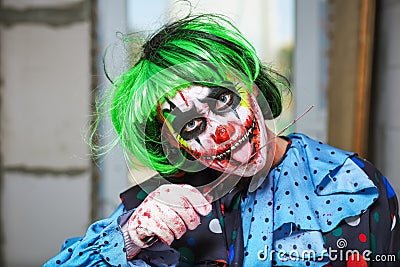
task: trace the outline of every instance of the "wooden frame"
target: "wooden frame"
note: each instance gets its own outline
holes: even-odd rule
[[[344,149],[354,151],[358,153],[362,156],[367,156],[368,150],[369,109],[370,97],[371,77],[375,12],[375,0],[354,0],[350,1],[342,0],[330,0],[330,36],[329,69],[328,100],[329,104],[328,113],[328,142],[333,145]]]

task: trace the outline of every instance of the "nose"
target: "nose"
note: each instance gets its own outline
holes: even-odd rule
[[[224,126],[220,125],[216,128],[215,135],[212,136],[216,144],[220,144],[230,139],[230,135],[228,131]]]

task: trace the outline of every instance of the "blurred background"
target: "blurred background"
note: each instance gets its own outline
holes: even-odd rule
[[[143,1],[135,0],[0,0],[0,187],[1,193],[0,266],[39,266],[58,252],[65,238],[84,234],[91,221],[110,215],[119,203],[118,195],[133,183],[152,175],[147,171],[129,172],[118,148],[97,160],[93,160],[84,138],[91,121],[95,98],[110,86],[104,74],[102,59],[106,49],[111,75],[117,75],[128,65],[125,48],[119,42],[122,33],[136,32],[144,37],[165,23],[187,14],[190,9],[195,13],[214,12],[227,15],[254,45],[263,61],[288,77],[292,86],[292,95],[287,95],[284,114],[276,120],[276,131],[280,130],[310,106],[315,105],[314,109],[285,133],[298,131],[341,148],[354,151],[376,164],[391,181],[397,192],[400,192],[400,144],[400,89],[400,0],[247,0],[194,0],[190,1],[152,0]],[[100,129],[106,137],[111,125],[105,120]]]

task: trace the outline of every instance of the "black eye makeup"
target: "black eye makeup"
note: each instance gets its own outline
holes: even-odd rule
[[[206,120],[203,116],[199,118],[195,118],[186,123],[182,128],[180,132],[180,136],[185,140],[190,140],[198,137],[206,128]]]
[[[198,138],[206,129],[207,125],[207,119],[195,108],[183,112],[168,99],[166,101],[169,103],[170,107],[162,111],[165,115],[167,117],[171,116],[169,121],[176,132],[178,132],[182,139],[186,141]],[[222,114],[230,112],[234,112],[237,117],[236,109],[240,102],[241,98],[234,85],[230,83],[226,87],[222,86],[214,87],[209,87],[210,89],[206,98],[197,100],[201,102],[207,104],[211,112],[215,114]]]
[[[216,113],[216,114],[228,112],[234,110],[239,105],[241,98],[239,94],[236,90],[232,89],[229,89],[225,87],[211,87],[210,93],[207,99],[203,101],[208,103],[212,111]]]

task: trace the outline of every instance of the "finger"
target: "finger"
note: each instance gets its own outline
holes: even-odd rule
[[[173,210],[179,215],[186,225],[186,227],[190,230],[194,230],[200,223],[200,218],[198,214],[186,198],[181,198],[180,205],[172,207]]]
[[[181,184],[177,185],[164,185],[160,186],[157,190],[153,191],[149,196],[150,200],[154,200],[167,205],[171,207],[176,206],[181,206],[182,198],[186,198],[189,202],[199,214],[204,216],[210,213],[212,208],[211,204],[207,200],[197,189],[189,185],[185,184]]]
[[[183,186],[185,187],[187,191],[190,191],[183,195],[188,201],[197,213],[198,213],[203,216],[204,216],[208,215],[211,211],[212,210],[212,206],[202,194],[195,188],[188,185]]]
[[[144,241],[146,237],[157,236],[164,244],[170,245],[174,240],[174,234],[162,220],[156,220],[152,218],[142,217],[140,221],[142,223],[138,225],[133,224],[131,231],[128,230],[132,241],[138,245],[144,247],[148,246]]]
[[[158,207],[160,214],[161,212],[163,216],[163,220],[167,226],[174,234],[177,239],[181,238],[182,236],[186,231],[186,227],[184,222],[180,216],[174,210],[169,207],[162,204],[157,205],[157,209]]]

